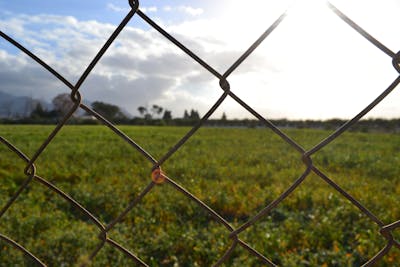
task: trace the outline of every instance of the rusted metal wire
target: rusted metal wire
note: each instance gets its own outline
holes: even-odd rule
[[[23,52],[63,83],[71,92],[70,97],[74,104],[41,145],[30,158],[5,138],[0,136],[0,142],[21,159],[26,165],[24,172],[26,176],[25,180],[7,202],[0,210],[0,219],[22,194],[29,185],[36,182],[57,194],[70,204],[74,209],[78,210],[92,222],[98,229],[99,244],[91,253],[87,261],[81,264],[86,265],[107,245],[119,250],[136,264],[143,266],[148,266],[140,258],[117,242],[109,238],[107,234],[111,230],[124,219],[127,214],[150,192],[155,188],[157,184],[165,183],[190,200],[226,229],[226,233],[232,240],[231,244],[213,265],[218,267],[227,260],[238,246],[246,250],[268,266],[278,266],[268,256],[261,253],[239,238],[239,234],[256,223],[279,205],[301,185],[311,173],[315,174],[354,205],[362,213],[380,228],[380,233],[387,241],[385,246],[362,266],[373,266],[394,247],[400,248],[400,243],[393,236],[393,231],[400,227],[400,220],[392,223],[386,224],[369,210],[358,200],[347,192],[313,164],[312,156],[338,138],[367,114],[396,88],[400,82],[400,76],[395,79],[381,94],[358,114],[340,127],[328,137],[307,151],[266,118],[261,115],[245,102],[232,92],[227,78],[244,62],[271,33],[275,31],[288,14],[284,12],[222,75],[174,37],[166,31],[139,9],[139,0],[129,0],[130,10],[96,55],[80,77],[75,86],[33,53],[5,33],[0,30],[0,36]],[[86,105],[82,103],[82,96],[79,89],[101,58],[123,30],[134,15],[139,17],[162,35],[219,80],[219,85],[224,92],[195,126],[158,160],[136,143],[115,125]],[[279,196],[241,226],[235,228],[219,214],[182,186],[161,171],[161,166],[185,144],[203,125],[228,96],[238,103],[295,150],[299,153],[305,168],[302,174]],[[106,226],[82,205],[44,178],[38,176],[35,164],[37,160],[78,108],[83,109],[105,125],[152,164],[152,180],[127,206],[127,207]],[[396,53],[392,51],[376,39],[332,4],[327,2],[329,9],[353,29],[391,58],[394,67],[400,74],[400,52]],[[40,266],[47,266],[42,261],[21,245],[11,238],[0,233],[0,238]]]

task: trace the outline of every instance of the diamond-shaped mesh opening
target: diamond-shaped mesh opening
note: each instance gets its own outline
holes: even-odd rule
[[[201,128],[197,135],[193,137],[166,163],[165,168],[173,178],[191,191],[228,221],[238,223],[243,223],[262,208],[265,204],[277,197],[305,170],[298,154],[269,130],[265,128],[247,129]]]
[[[162,119],[166,110],[172,111],[172,118],[182,118],[185,110],[196,109],[200,115],[204,115],[218,99],[221,94],[217,79],[189,56],[158,32],[153,30],[144,31],[135,27],[138,18],[134,17],[134,21],[126,26],[95,67],[80,91],[93,106],[93,102],[118,103],[125,118],[114,117],[105,113],[104,117],[114,123],[162,126],[169,123]],[[197,44],[193,42],[188,45],[189,49]],[[163,110],[156,110],[154,106],[161,107]],[[154,153],[159,151],[148,151]]]

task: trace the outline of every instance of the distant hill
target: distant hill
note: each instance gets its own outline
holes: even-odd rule
[[[15,96],[5,92],[0,91],[0,118],[11,118],[26,117],[30,115],[32,111],[37,105],[39,102],[43,108],[48,110],[52,109],[53,105],[45,100],[36,99],[26,96]]]
[[[44,109],[49,111],[53,109],[53,104],[42,99],[36,99],[31,97],[25,96],[15,96],[11,94],[4,92],[0,91],[0,118],[12,118],[10,119],[29,117],[31,113],[36,107],[40,103]],[[134,117],[125,109],[121,107],[121,111],[128,119]],[[78,109],[74,116],[84,116],[86,112],[82,109]],[[90,107],[93,102],[83,99],[84,104]]]

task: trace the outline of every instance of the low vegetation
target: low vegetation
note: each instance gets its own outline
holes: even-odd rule
[[[201,128],[182,148],[163,164],[164,172],[220,214],[234,227],[240,226],[283,192],[305,169],[299,153],[267,129]],[[291,195],[266,216],[238,236],[280,266],[360,266],[385,246],[385,240],[379,233],[379,227],[341,195],[316,175],[311,174]],[[65,126],[36,162],[37,174],[51,182],[74,198],[105,224],[113,220],[150,182],[151,164],[139,153],[105,127],[95,126]],[[157,186],[133,209],[122,223],[116,225],[109,235],[151,266],[211,266],[231,245],[228,231],[198,206],[168,184]],[[0,220],[0,233],[6,235],[20,243],[49,266],[72,266],[84,261],[99,243],[98,230],[92,222],[62,198],[39,183],[33,181]],[[313,156],[314,164],[357,199],[386,224],[398,221],[400,212],[399,197],[400,136],[396,134],[348,132]],[[161,157],[191,128],[181,127],[155,127],[121,126],[122,130],[157,159]],[[4,205],[27,177],[22,173],[26,164],[2,144],[0,148],[0,206]],[[25,126],[0,125],[0,134],[31,157],[55,126]],[[133,262],[113,247],[106,245],[94,259],[91,266],[133,266]],[[287,133],[307,150],[331,133],[327,130],[287,129]],[[0,240],[0,266],[33,266],[31,262],[17,250]],[[224,266],[261,266],[262,262],[238,246]],[[378,266],[393,266],[400,261],[400,250],[393,248]]]

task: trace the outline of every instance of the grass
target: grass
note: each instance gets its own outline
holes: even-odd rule
[[[306,170],[299,153],[267,129],[234,129],[202,128],[179,150],[163,164],[163,169],[169,176],[220,214],[234,227],[240,226],[287,189]],[[379,233],[379,227],[340,194],[316,175],[311,174],[289,197],[251,227],[238,236],[280,266],[360,266],[385,246],[385,240]],[[104,224],[111,222],[150,182],[151,164],[136,150],[103,126],[65,126],[36,161],[37,174],[51,182],[78,201]],[[229,231],[170,185],[164,184],[155,187],[128,215],[124,220],[109,232],[109,236],[127,248],[150,266],[211,266],[230,247]],[[99,230],[88,218],[55,193],[37,182],[32,182],[0,220],[0,232],[17,241],[50,266],[72,266],[84,261],[99,243]],[[314,164],[366,207],[386,224],[398,221],[400,185],[398,176],[400,136],[394,134],[372,133],[346,133],[312,157]],[[144,127],[122,126],[122,130],[158,160],[190,129],[182,127]],[[25,163],[3,145],[0,149],[0,207],[4,205],[27,177],[23,174]],[[0,134],[31,157],[54,127],[50,126],[4,126],[0,127]],[[113,247],[106,245],[93,260],[92,266],[130,266],[134,263]],[[292,130],[284,131],[305,148],[309,149],[331,133],[323,130]],[[7,244],[0,240],[0,266],[30,266],[32,262]],[[225,266],[261,266],[261,262],[244,249],[237,247]],[[379,266],[392,266],[400,260],[400,251],[394,248],[380,261]]]

